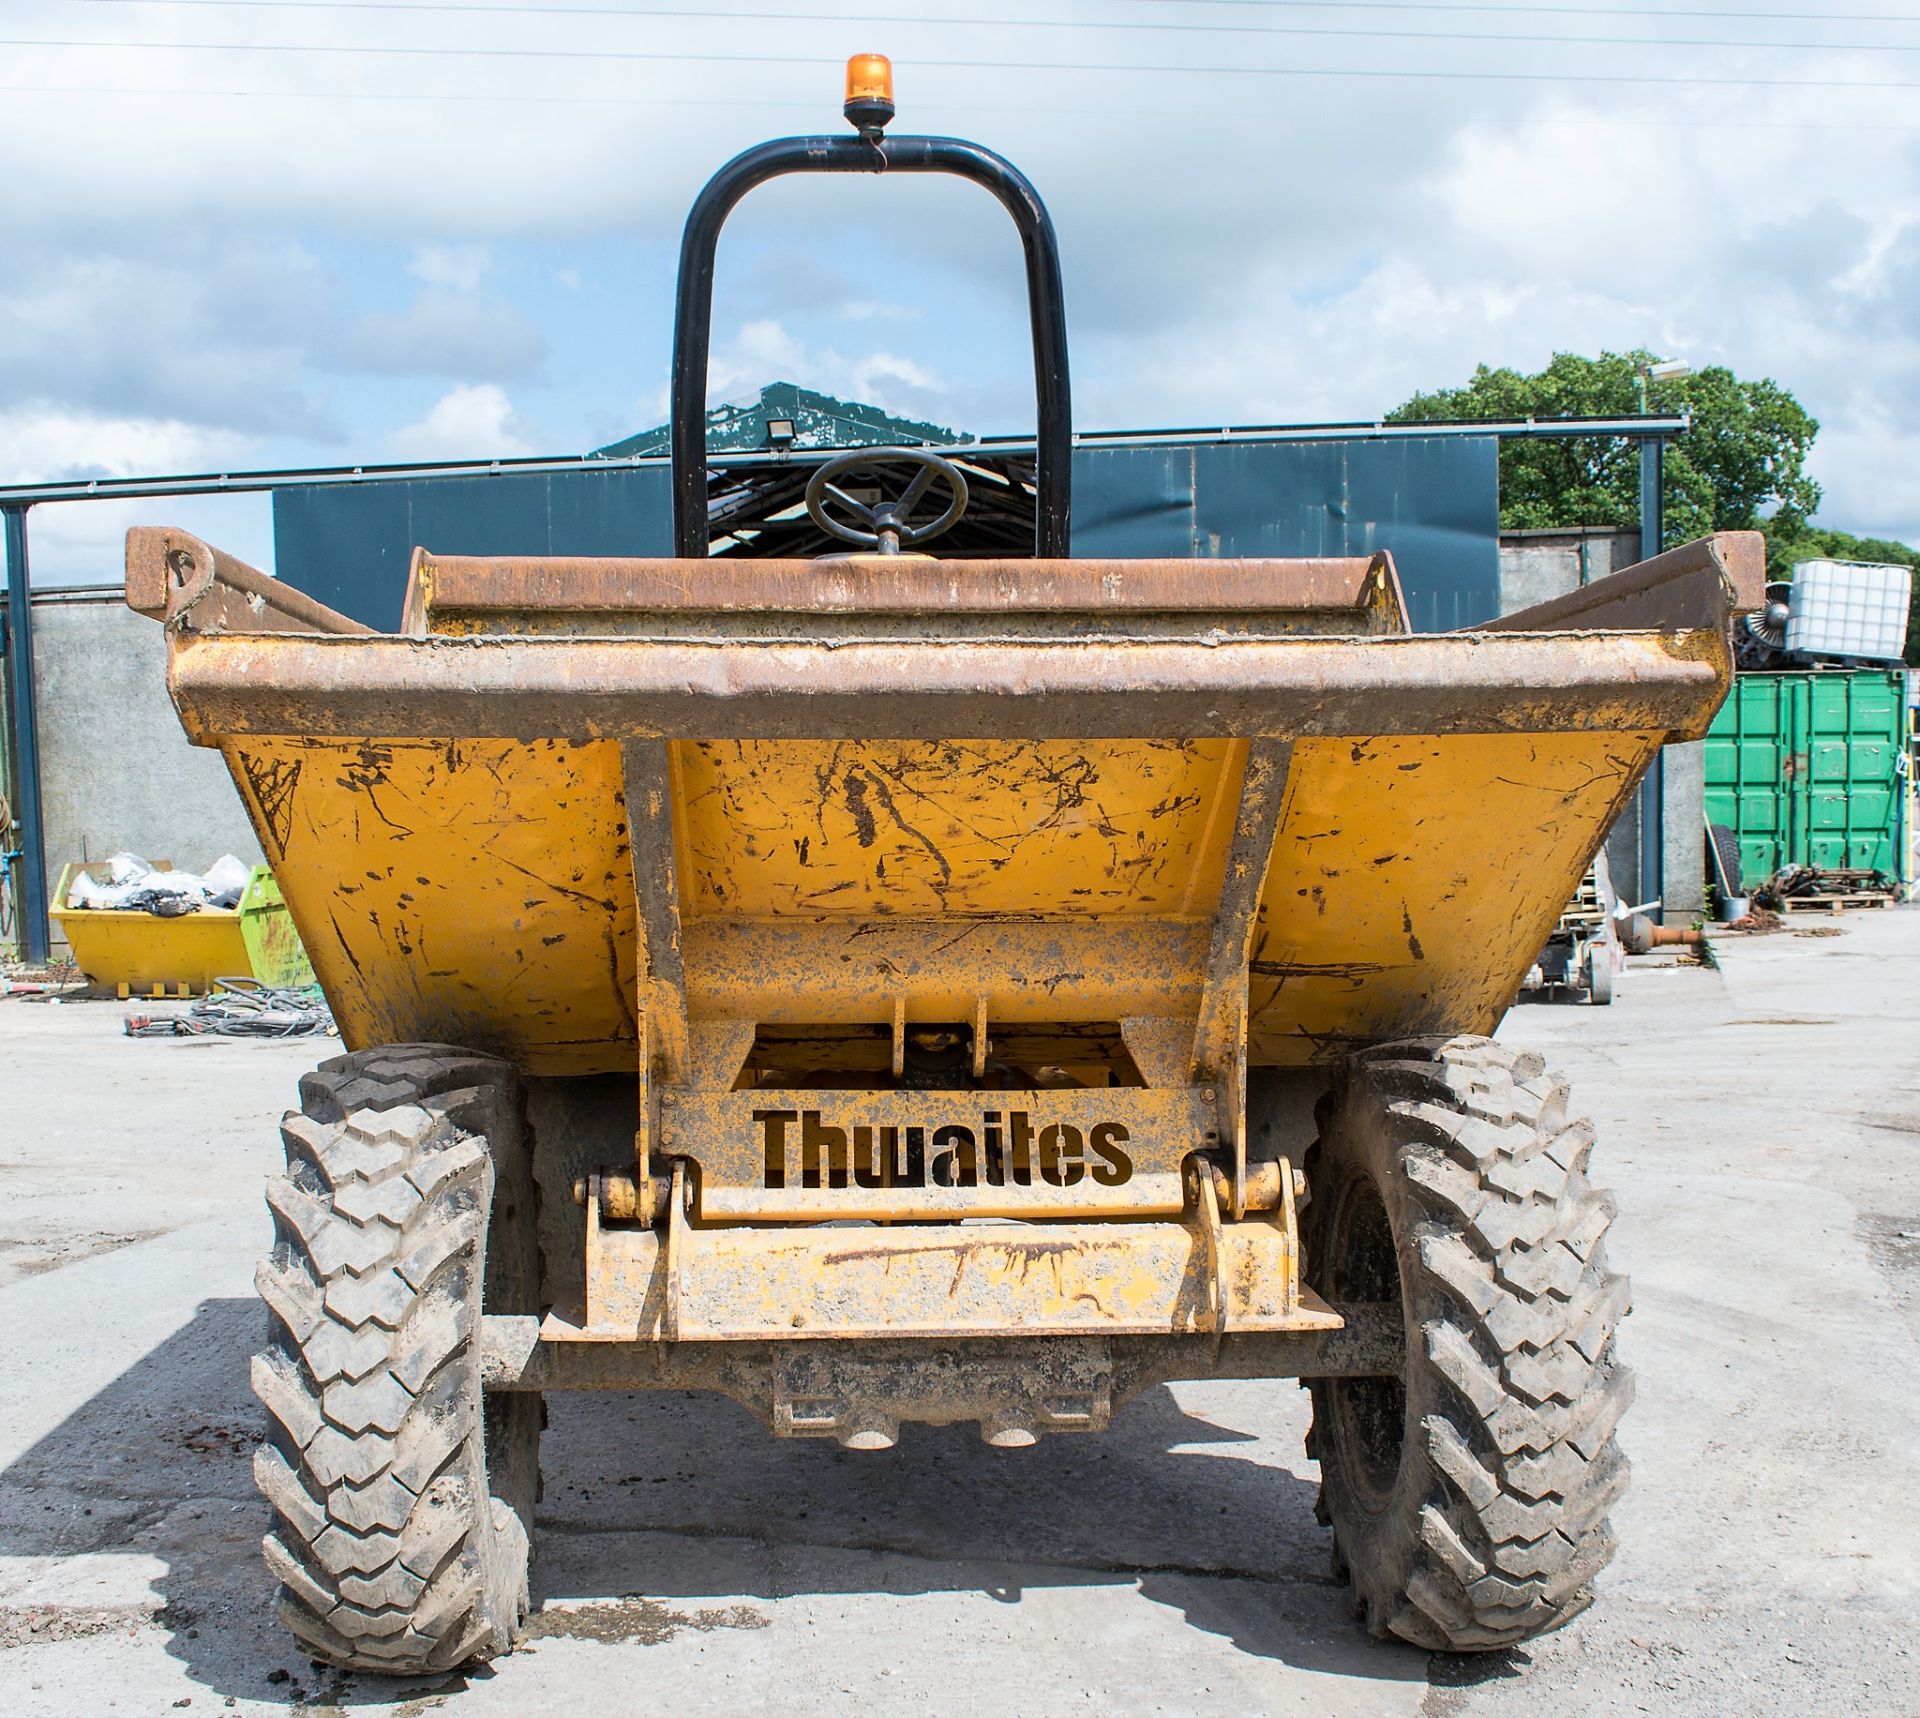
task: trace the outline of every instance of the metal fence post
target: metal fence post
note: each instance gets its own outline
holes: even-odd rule
[[[1649,434],[1640,439],[1640,505],[1641,559],[1651,559],[1663,551],[1663,493],[1664,437]]]
[[[1665,890],[1665,773],[1664,751],[1656,753],[1640,788],[1641,823],[1639,892],[1641,900],[1663,899]],[[1643,436],[1639,441],[1640,469],[1639,500],[1640,528],[1640,559],[1648,560],[1663,552],[1663,470],[1664,440],[1658,436]]]
[[[45,963],[50,954],[50,941],[34,679],[26,507],[4,508],[7,579],[7,658],[14,745],[14,814],[21,828],[21,851],[17,865],[8,866],[8,882],[16,887],[22,957],[31,964]]]

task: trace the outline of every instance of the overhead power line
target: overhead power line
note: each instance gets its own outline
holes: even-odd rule
[[[288,55],[569,61],[841,66],[838,57],[779,54],[728,54],[629,49],[484,48],[398,45],[229,42],[135,42],[82,39],[0,38],[0,47]],[[1292,67],[1108,62],[942,59],[923,62],[924,69],[1042,73],[1119,73],[1181,76],[1362,79],[1367,80],[1474,81],[1702,87],[1700,76],[1623,73]],[[1709,80],[1715,88],[1769,88],[1811,90],[1905,91],[1920,89],[1920,82],[1846,79],[1724,77],[1716,75]]]
[[[1718,8],[1671,8],[1592,5],[1500,5],[1451,0],[1112,0],[1114,4],[1271,10],[1463,14],[1516,18],[1544,16],[1727,20],[1794,24],[1839,22],[1901,25],[1920,23],[1920,14],[1756,11]],[[443,6],[374,0],[161,0],[170,5],[323,10],[450,10],[516,12],[525,10],[617,16],[658,16],[652,7],[623,5],[526,7],[511,4]],[[942,19],[903,19],[880,12],[861,14],[852,20],[885,26],[942,23]],[[1133,25],[1077,20],[1060,22],[1062,26],[1083,29],[1155,27],[1205,29],[1205,25]],[[71,0],[82,5],[150,5],[155,0]],[[990,21],[1001,27],[1020,27],[1046,21],[1007,17]],[[826,15],[804,11],[779,15],[804,23]]]
[[[969,28],[1070,30],[1076,33],[1155,32],[1403,41],[1448,41],[1550,45],[1554,44],[1846,52],[1920,51],[1920,44],[1738,40],[1688,37],[1555,34],[1481,31],[1389,30],[1319,25],[1134,22],[950,16],[891,20],[877,14],[576,5],[485,4],[467,0],[259,0],[165,0],[170,5],[251,10],[525,16],[557,16],[789,22],[797,24],[872,23],[888,28]],[[149,0],[74,0],[83,4],[146,4]],[[1519,11],[1515,8],[1480,8],[1487,11]],[[1202,4],[1222,4],[1228,0],[1198,0]],[[1782,22],[1815,22],[1782,16]]]
[[[1532,13],[1580,16],[1680,17],[1798,22],[1816,21],[1920,23],[1920,15],[1860,14],[1819,11],[1812,14],[1728,9],[1636,7],[1576,4],[1556,5],[1468,3],[1464,0],[1114,0],[1124,4],[1204,5],[1218,7],[1280,8],[1489,14],[1513,16]]]
[[[296,0],[164,0],[177,7],[332,13],[628,18],[780,22],[806,25],[871,23],[884,29],[973,28],[1070,31],[1079,34],[1110,32],[1419,41],[1844,52],[1920,51],[1920,43],[1894,44],[1850,42],[1730,40],[1726,38],[1371,28],[1329,25],[1192,23],[1157,20],[1126,22],[1020,17],[953,16],[890,19],[874,13],[808,12],[681,7],[495,3],[479,0]],[[70,0],[89,5],[149,4],[149,0]],[[1785,22],[1814,22],[1781,15]],[[1482,8],[1491,11],[1520,11],[1516,8]],[[1223,0],[1198,0],[1202,4],[1220,4]]]
[[[0,84],[0,94],[31,96],[94,95],[125,99],[258,100],[279,103],[304,101],[398,103],[417,109],[439,104],[543,105],[640,109],[681,108],[778,111],[819,116],[818,100],[733,98],[720,95],[689,97],[625,97],[578,94],[529,94],[523,91],[455,92],[213,88],[49,84]],[[1904,133],[1920,133],[1920,124],[1692,118],[1615,113],[1529,115],[1515,130],[1552,128]],[[1191,105],[1145,107],[1130,103],[1123,108],[1049,105],[1049,113],[1095,117],[1164,117],[1191,120]],[[933,99],[924,104],[930,111],[960,114],[1034,114],[1033,103],[988,104]]]
[[[1807,24],[1809,12],[1730,12],[1716,8],[1649,6],[1470,6],[1463,0],[1118,0],[1124,6],[1256,6],[1298,6],[1321,12],[1492,12],[1504,13],[1559,12],[1574,17],[1758,17]],[[1814,21],[1836,17],[1843,23],[1920,23],[1920,13],[1848,12],[1813,12]]]

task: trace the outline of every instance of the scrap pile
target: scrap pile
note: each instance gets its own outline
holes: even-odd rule
[[[121,852],[106,861],[104,879],[91,874],[98,867],[75,869],[65,904],[69,909],[143,911],[162,917],[176,917],[208,907],[230,910],[238,907],[250,879],[250,867],[232,854],[223,855],[201,874],[153,866],[136,854]]]
[[[245,977],[217,979],[214,990],[196,1000],[184,1014],[168,1016],[129,1015],[124,1028],[129,1037],[191,1037],[214,1036],[283,1038],[335,1034],[336,1028],[319,987],[275,988]]]
[[[1755,893],[1762,904],[1784,913],[1815,911],[1838,912],[1847,909],[1889,907],[1901,897],[1898,880],[1884,872],[1870,869],[1825,869],[1802,865],[1784,867]]]

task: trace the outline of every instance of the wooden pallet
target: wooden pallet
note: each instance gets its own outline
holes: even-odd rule
[[[1885,894],[1826,894],[1822,893],[1782,897],[1779,908],[1784,914],[1820,912],[1835,914],[1851,909],[1888,908],[1895,904],[1895,897]]]

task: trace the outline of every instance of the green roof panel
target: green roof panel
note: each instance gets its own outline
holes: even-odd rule
[[[974,441],[970,435],[934,424],[895,417],[868,406],[844,401],[786,382],[765,385],[755,402],[712,407],[707,414],[707,442],[710,453],[778,451],[789,448],[802,451],[873,446],[954,445]],[[663,456],[669,452],[669,426],[663,425],[595,450],[593,456],[614,459]],[[774,440],[767,426],[781,421],[793,424],[792,439]]]

